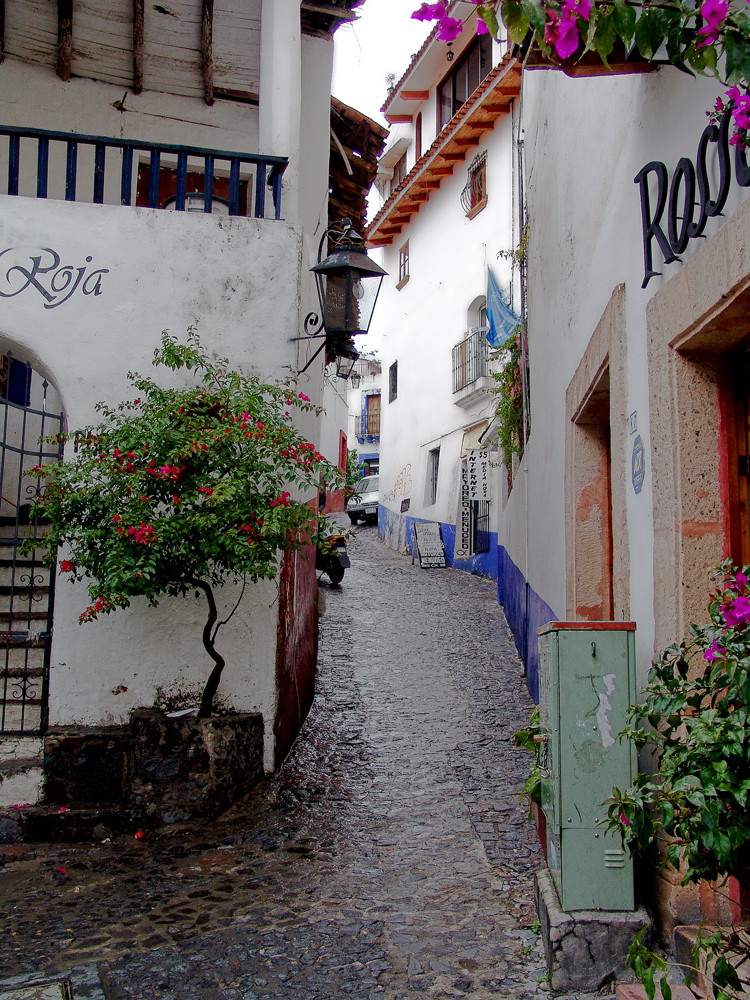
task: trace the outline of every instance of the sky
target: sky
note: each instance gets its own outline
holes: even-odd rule
[[[382,124],[387,125],[379,110],[385,100],[387,92],[386,76],[392,72],[398,80],[403,75],[414,53],[418,51],[434,24],[411,19],[410,14],[420,6],[418,0],[368,0],[355,11],[359,14],[359,20],[341,26],[334,35],[334,62],[332,92],[339,99]]]

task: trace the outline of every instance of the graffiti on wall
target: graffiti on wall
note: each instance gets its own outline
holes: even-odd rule
[[[411,464],[407,463],[396,478],[392,490],[383,494],[383,501],[394,501],[410,494],[412,489],[411,468]]]
[[[30,289],[41,297],[45,309],[55,308],[65,303],[80,289],[80,293],[85,296],[102,294],[102,277],[109,273],[109,269],[88,269],[94,259],[87,255],[84,265],[76,267],[72,264],[62,264],[62,257],[52,248],[41,248],[37,251],[19,248],[8,248],[0,252],[0,297],[12,298]]]

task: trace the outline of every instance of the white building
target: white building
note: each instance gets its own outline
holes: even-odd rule
[[[356,449],[359,468],[362,476],[377,475],[380,470],[380,435],[382,400],[382,366],[380,360],[374,354],[362,354],[356,363],[349,381],[348,404],[348,436],[351,448]]]
[[[454,13],[467,19],[468,28],[451,47],[430,36],[391,91],[383,109],[393,128],[380,164],[379,188],[384,199],[367,232],[370,244],[384,247],[384,267],[390,276],[384,280],[375,320],[382,339],[384,395],[382,407],[379,533],[391,547],[414,552],[413,524],[424,520],[440,524],[448,563],[492,576],[497,574],[496,526],[491,516],[502,501],[502,478],[496,462],[489,468],[487,489],[479,499],[462,493],[462,470],[466,469],[467,452],[478,449],[495,411],[486,307],[489,268],[510,304],[520,309],[510,261],[505,256],[518,242],[518,194],[513,168],[517,121],[514,104],[520,89],[520,67],[503,46],[473,32],[477,12],[471,3],[459,3]]]
[[[385,104],[395,128],[382,164],[393,172],[393,191],[375,218],[369,236],[384,247],[390,279],[376,320],[383,331],[389,398],[384,401],[380,531],[395,547],[411,547],[410,518],[441,522],[450,560],[458,462],[473,430],[492,417],[493,398],[479,397],[464,411],[450,381],[449,349],[474,324],[487,264],[495,268],[505,291],[511,276],[495,258],[499,250],[522,248],[527,275],[525,342],[528,351],[530,436],[508,495],[503,493],[505,475],[495,478],[490,508],[497,547],[477,569],[498,577],[498,593],[526,665],[531,693],[538,690],[537,627],[549,621],[635,621],[638,683],[643,684],[654,655],[685,635],[691,622],[706,622],[711,570],[726,556],[741,565],[750,562],[748,510],[748,290],[750,286],[750,172],[745,152],[728,144],[728,127],[705,119],[722,89],[714,80],[690,77],[671,67],[632,67],[622,76],[573,65],[574,78],[553,69],[525,71],[519,87],[520,64],[508,56],[471,93],[446,86],[475,40],[466,31],[454,45],[454,61],[445,63],[445,44],[429,38]],[[701,917],[697,894],[678,888],[679,876],[662,873],[655,898],[663,930]],[[473,220],[459,212],[460,193],[470,178],[474,156],[486,152],[487,204]],[[716,898],[704,893],[704,918],[721,915]],[[483,106],[493,109],[484,127],[478,114]],[[449,121],[435,119],[444,105]]]
[[[73,6],[31,4],[7,0],[0,49],[0,176],[7,185],[0,190],[0,349],[13,355],[9,378],[22,380],[5,409],[38,410],[42,379],[48,382],[45,410],[73,429],[94,421],[97,400],[117,401],[128,396],[127,371],[147,371],[162,329],[178,335],[195,325],[208,349],[271,381],[302,370],[318,343],[300,340],[303,316],[317,305],[310,269],[328,216],[332,33],[360,1],[309,4],[295,0],[244,0],[206,4],[177,0],[167,7],[124,0]],[[27,633],[27,639],[6,640],[0,656],[2,734],[39,733],[47,726],[123,723],[135,707],[157,705],[165,695],[186,702],[202,689],[208,670],[200,640],[204,608],[186,601],[165,601],[157,611],[137,606],[80,628],[77,615],[88,601],[81,587],[57,586],[53,618],[29,613],[11,555],[5,581],[8,630]],[[317,642],[317,613],[314,559],[304,552],[285,556],[279,581],[250,587],[222,642],[228,665],[218,694],[226,707],[264,716],[264,766],[269,770],[283,758],[312,700]],[[11,550],[21,507],[8,460],[1,494]],[[307,371],[303,387],[314,402],[321,402],[323,357]],[[318,442],[321,427],[312,417],[302,431]],[[45,608],[55,579],[39,582]],[[22,387],[30,364],[33,399]],[[237,595],[228,587],[221,597],[231,607]],[[24,447],[35,463],[29,427]]]

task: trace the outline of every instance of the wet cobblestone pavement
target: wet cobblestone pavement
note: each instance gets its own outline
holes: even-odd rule
[[[424,570],[382,547],[373,528],[364,528],[350,544],[352,564],[340,588],[326,588],[327,610],[321,625],[319,694],[303,731],[281,772],[258,787],[245,801],[212,824],[165,828],[138,841],[126,836],[99,845],[1,847],[0,900],[4,916],[0,947],[0,999],[31,996],[17,985],[29,972],[52,978],[71,972],[72,1000],[334,1000],[411,1000],[418,997],[533,1000],[547,995],[540,944],[534,928],[532,877],[540,862],[534,833],[517,796],[529,768],[526,754],[515,747],[511,734],[526,723],[532,706],[521,677],[520,663],[490,582],[451,570]]]

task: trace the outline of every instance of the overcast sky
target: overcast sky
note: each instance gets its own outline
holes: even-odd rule
[[[418,51],[434,24],[411,19],[410,14],[420,6],[418,0],[368,0],[356,10],[359,20],[341,26],[334,35],[334,66],[332,92],[339,99],[382,124],[387,125],[379,110],[385,100],[387,91],[386,76],[392,72],[398,80],[407,68],[412,55]]]

